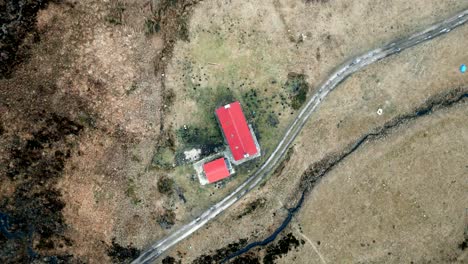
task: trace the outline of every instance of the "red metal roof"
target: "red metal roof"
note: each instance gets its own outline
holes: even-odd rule
[[[207,179],[209,183],[212,183],[218,181],[227,177],[231,174],[230,173],[226,164],[224,157],[217,159],[207,163],[203,164],[203,169],[205,173]]]
[[[232,154],[235,161],[257,154],[258,151],[250,130],[247,124],[246,119],[243,113],[239,102],[236,101],[232,103],[225,106],[221,107],[216,110],[216,114],[223,130],[224,135],[230,148]]]

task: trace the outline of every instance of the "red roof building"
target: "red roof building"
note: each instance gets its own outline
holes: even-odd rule
[[[208,181],[208,183],[213,183],[228,177],[231,174],[228,166],[227,162],[224,157],[217,159],[204,164],[203,165],[203,170]]]
[[[232,103],[219,108],[216,110],[216,114],[224,134],[224,136],[230,148],[234,161],[234,163],[250,157],[258,156],[260,150],[247,123],[240,104],[238,101]]]

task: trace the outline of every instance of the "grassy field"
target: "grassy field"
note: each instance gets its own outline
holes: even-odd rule
[[[347,58],[365,50],[363,46],[370,48],[401,34],[409,33],[409,28],[418,28],[399,13],[398,8],[407,12],[411,7],[404,3],[392,3],[393,8],[387,17],[399,17],[399,22],[388,26],[386,30],[379,29],[385,19],[369,13],[369,21],[377,21],[373,28],[356,21],[354,17],[356,9],[363,8],[369,12],[373,8],[385,8],[383,3],[373,5],[366,3],[347,5],[338,2],[305,4],[300,2],[270,1],[259,7],[251,2],[226,4],[216,1],[201,4],[192,17],[189,24],[189,41],[180,41],[175,44],[173,56],[165,72],[166,88],[177,94],[165,117],[165,126],[176,137],[175,156],[181,157],[182,151],[200,147],[204,156],[220,150],[224,142],[213,111],[218,107],[235,100],[240,100],[248,120],[253,126],[262,149],[262,157],[246,167],[241,165],[234,177],[223,184],[221,189],[216,186],[193,187],[207,191],[189,198],[187,208],[204,208],[229,192],[238,184],[267,157],[284,133],[286,127],[294,117],[307,96],[311,94],[328,72]],[[457,8],[457,4],[444,5],[434,4],[420,15],[423,19],[417,20],[420,25],[438,20],[433,17],[429,18],[430,12],[446,13]],[[376,73],[368,82],[362,83],[365,101],[373,102],[376,92],[368,87],[379,85],[384,74]],[[185,167],[172,173],[181,186],[189,186],[195,183],[187,180],[192,178],[189,164],[179,163]],[[386,114],[396,113],[396,106],[390,100],[383,107]],[[313,31],[304,22],[306,18],[312,18],[315,26]],[[365,32],[379,31],[379,39],[370,38]],[[358,34],[363,38],[350,38],[347,32]],[[303,10],[313,10],[311,15],[306,15]],[[184,175],[178,175],[177,171],[183,171]],[[329,25],[334,25],[328,32]],[[221,7],[213,11],[215,6]]]
[[[321,160],[328,155],[342,151],[345,147],[363,134],[369,132],[388,121],[413,111],[432,96],[460,87],[466,87],[467,80],[457,69],[466,58],[459,43],[466,41],[466,27],[462,27],[441,38],[414,48],[375,64],[347,79],[323,102],[316,115],[312,116],[296,142],[294,149],[289,160],[278,174],[274,175],[265,185],[257,190],[201,231],[179,245],[169,254],[175,257],[174,252],[183,252],[182,263],[189,263],[202,254],[215,254],[216,250],[223,248],[220,244],[225,245],[247,238],[252,241],[264,238],[282,221],[285,215],[285,208],[291,207],[302,174],[310,165]],[[342,198],[341,186],[356,178],[362,171],[358,169],[363,162],[357,161],[342,169],[344,176],[334,182],[334,187],[327,188],[327,182],[323,182],[323,198],[319,204],[314,204],[315,191],[305,200],[306,207],[316,207],[322,210],[334,210],[336,214],[326,219],[321,220],[321,211],[305,210],[285,233],[292,232],[295,237],[306,242],[297,253],[290,251],[281,263],[307,263],[308,257],[321,261],[314,249],[319,239],[307,234],[320,231],[323,226],[333,230],[329,224],[334,218],[343,219],[342,230],[349,226],[356,226],[359,221],[354,221],[352,217],[337,214],[352,205],[357,206],[352,200],[366,191],[357,188],[350,190],[350,195]],[[327,65],[342,62],[346,56],[338,54],[336,50],[346,51],[346,54],[357,54],[366,44],[370,49],[374,43],[381,43],[397,33],[394,31],[378,32],[382,38],[374,38],[371,43],[349,46],[354,42],[364,42],[369,39],[363,38],[344,41],[327,52],[321,52],[320,61],[314,62],[315,57],[308,62],[316,72],[304,70],[311,92],[319,81],[322,75],[325,79]],[[412,22],[437,21],[436,16],[440,16],[442,7],[435,2],[425,7],[425,14],[431,13],[430,19],[420,12],[421,17]],[[336,248],[333,244],[335,237],[327,246],[327,260],[335,262],[342,258],[351,261],[358,261],[356,255],[333,253]],[[403,19],[390,21],[388,27],[398,28],[401,35],[405,35],[410,29],[423,28],[422,24],[414,25]],[[263,205],[242,218],[237,218],[258,198],[267,200]],[[357,24],[349,23],[349,31],[362,34],[379,30],[371,26],[356,28]],[[409,226],[403,231],[415,236],[415,240],[419,241],[414,230],[421,228],[427,231],[429,227]],[[456,246],[452,247],[461,237],[459,233],[452,241],[446,252],[456,253]],[[412,8],[399,2],[391,5],[394,11],[399,8],[407,11]],[[414,259],[419,260],[424,249],[414,246]],[[357,241],[360,236],[356,231],[352,236],[346,237],[347,241]],[[367,188],[376,190],[380,188],[379,183],[369,182]],[[362,243],[366,244],[363,250],[368,249],[367,244],[373,245],[371,240],[350,245],[360,247]],[[395,160],[403,159],[399,153],[387,158],[388,162]],[[266,254],[264,250],[253,250],[252,256],[262,256]],[[413,127],[408,125],[394,133],[398,134],[406,130],[413,131]],[[382,253],[382,247],[373,249],[372,254],[378,255]],[[402,247],[393,249],[393,257],[403,251]],[[335,199],[343,200],[343,204],[337,205],[332,204]],[[443,156],[448,159],[453,155],[460,155],[460,151]],[[448,120],[447,127],[439,129],[449,129],[455,124]],[[308,45],[318,45],[322,50],[329,46],[318,43]],[[376,218],[395,217],[382,213]],[[309,233],[304,232],[312,221],[316,225],[307,229]],[[457,6],[446,5],[446,12]],[[378,24],[377,20],[383,17],[368,18]],[[372,8],[386,8],[382,1],[382,6],[376,5]],[[371,156],[377,157],[377,153],[366,155],[371,161]],[[315,244],[311,246],[304,235]],[[332,4],[323,7],[329,11]],[[383,232],[379,241],[385,241]],[[423,149],[427,144],[420,144],[419,148]],[[349,19],[354,22],[353,16],[349,13]],[[378,109],[382,109],[382,116],[377,113]],[[371,255],[365,255],[368,260],[372,260]],[[392,143],[383,143],[390,148]],[[458,119],[464,114],[458,113]],[[399,147],[395,146],[395,154]],[[380,139],[385,142],[387,137]],[[299,19],[290,17],[293,21]],[[309,46],[308,50],[315,50]]]

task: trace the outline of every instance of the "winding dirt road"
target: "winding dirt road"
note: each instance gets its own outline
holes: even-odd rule
[[[368,65],[389,56],[447,33],[456,28],[466,23],[468,19],[468,10],[465,10],[458,14],[406,38],[395,41],[356,57],[338,67],[320,87],[318,91],[311,97],[290,126],[282,139],[273,152],[260,168],[236,189],[222,200],[211,207],[201,215],[192,221],[177,230],[165,238],[156,242],[131,263],[133,264],[144,263],[151,263],[167,250],[179,242],[193,233],[232,205],[254,188],[268,175],[275,169],[311,115],[326,96],[340,83],[355,72],[362,69]]]

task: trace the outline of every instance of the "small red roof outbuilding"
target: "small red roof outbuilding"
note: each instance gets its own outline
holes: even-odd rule
[[[216,110],[216,114],[224,134],[226,140],[230,148],[234,161],[238,161],[259,154],[259,150],[257,146],[242,110],[240,103],[237,101],[219,108]]]
[[[230,172],[228,166],[224,157],[217,159],[204,164],[203,165],[203,169],[206,177],[209,183],[213,183],[223,179],[229,176]]]

